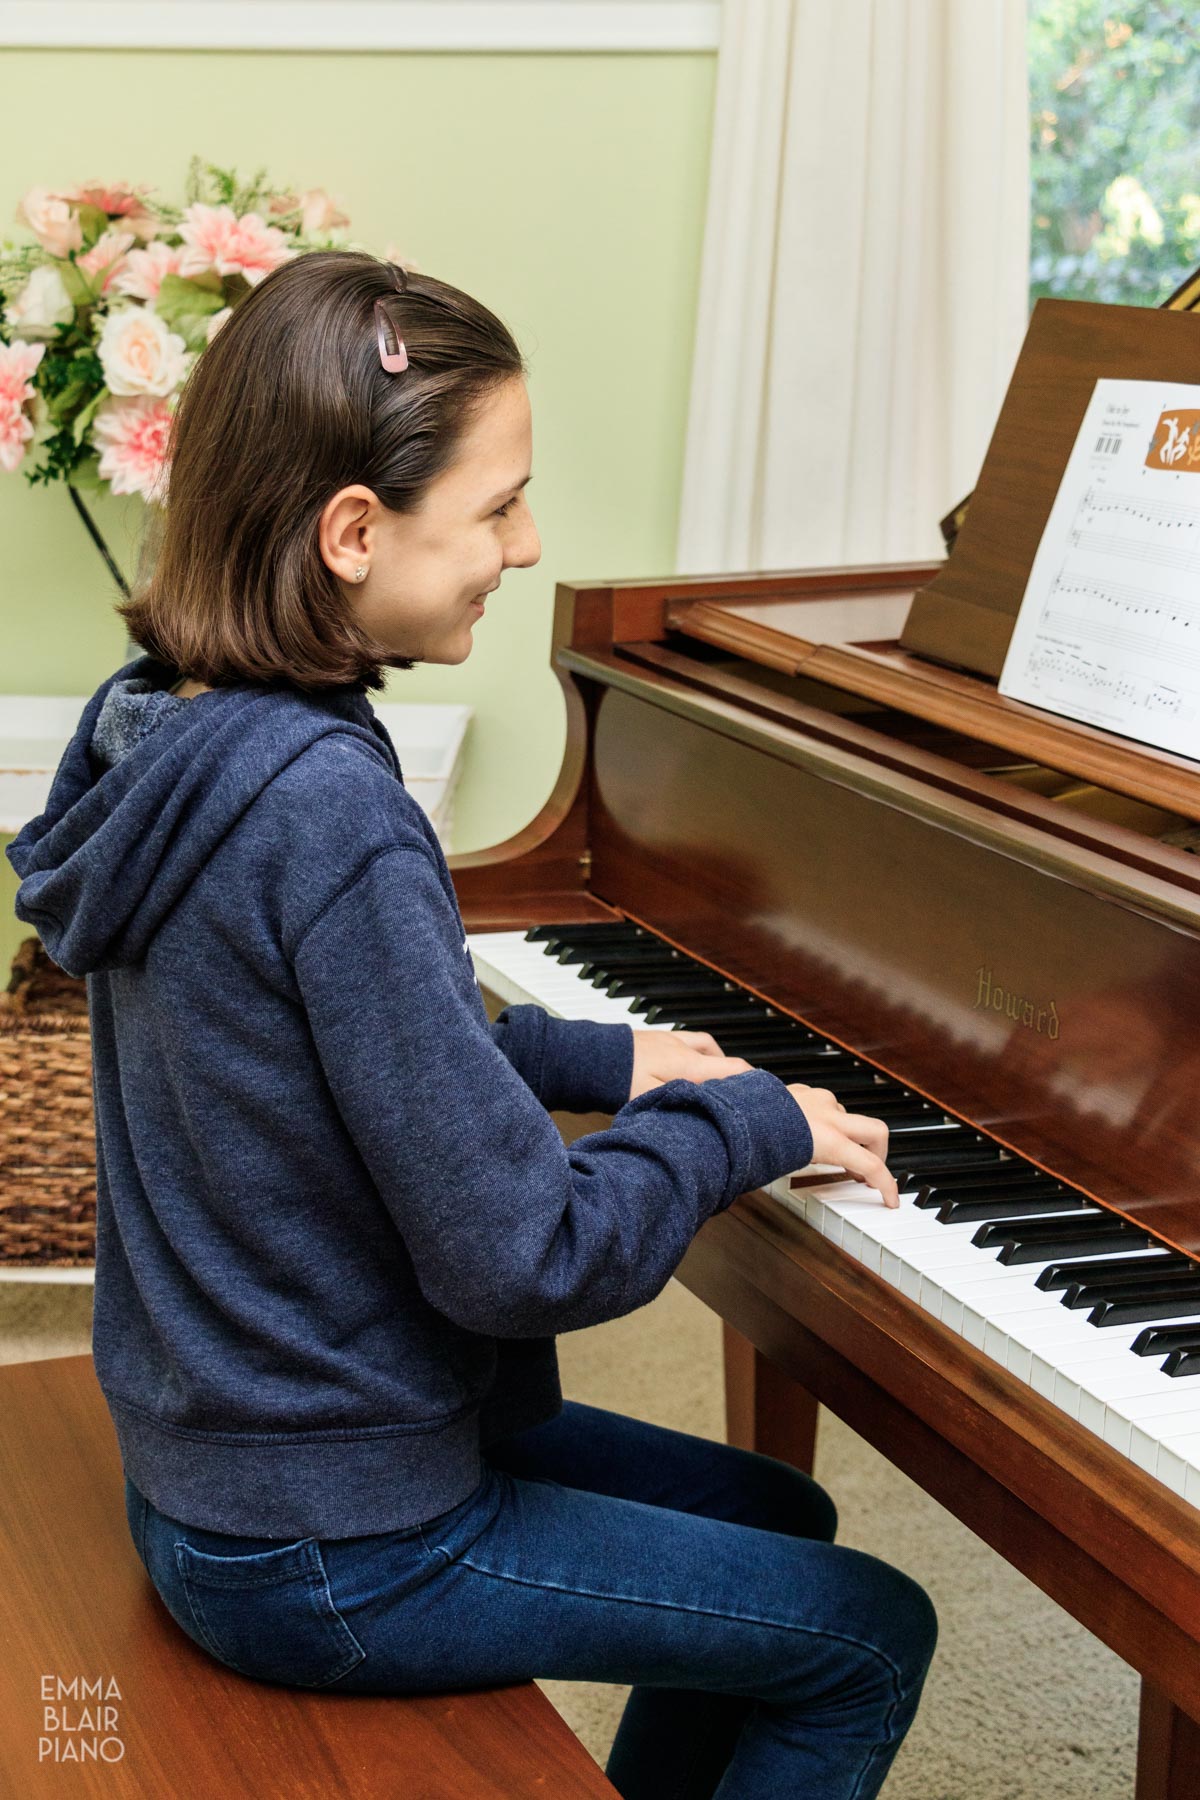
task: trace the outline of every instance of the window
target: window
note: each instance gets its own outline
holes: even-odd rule
[[[1055,296],[1131,304],[1159,305],[1200,262],[1200,9],[1184,0],[1031,0],[1029,30],[1032,144],[1031,298]]]

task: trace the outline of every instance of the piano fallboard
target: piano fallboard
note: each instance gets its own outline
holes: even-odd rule
[[[1200,899],[1188,883],[1154,875],[932,788],[896,769],[817,740],[608,654],[568,648],[560,657],[584,695],[591,726],[586,799],[592,897],[628,914],[992,1134],[1021,1154],[1191,1253],[1200,1252],[1200,1143],[1196,1129],[1200,1069]]]

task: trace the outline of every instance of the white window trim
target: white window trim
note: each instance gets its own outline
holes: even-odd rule
[[[184,49],[420,51],[689,51],[717,49],[721,0],[0,0],[0,44],[8,47]]]

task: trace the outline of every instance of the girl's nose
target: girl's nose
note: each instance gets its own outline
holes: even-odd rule
[[[529,567],[534,565],[540,560],[541,550],[540,538],[531,516],[527,511],[519,529],[514,533],[506,552],[505,561],[508,566]]]

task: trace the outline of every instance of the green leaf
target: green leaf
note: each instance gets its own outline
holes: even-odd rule
[[[77,207],[77,215],[80,221],[85,245],[89,247],[99,238],[108,227],[109,223],[108,217],[100,208],[85,204]]]
[[[71,434],[76,447],[80,445],[99,407],[108,396],[108,389],[102,388],[78,413],[71,425]]]
[[[70,471],[70,479],[73,485],[85,491],[101,491],[105,485],[99,475],[99,458],[95,455],[89,455],[76,462]]]
[[[221,310],[225,303],[221,291],[220,280],[218,276],[215,290],[196,279],[168,273],[163,279],[155,305],[155,310],[168,326],[186,336],[182,326],[183,320],[203,320]]]
[[[76,307],[94,304],[96,296],[85,274],[77,268],[73,261],[59,261],[58,269],[69,298]]]
[[[215,294],[221,294],[223,290],[223,279],[216,269],[208,269],[196,275],[186,278],[171,276],[164,278],[171,281],[186,279],[199,288],[207,290]]]

